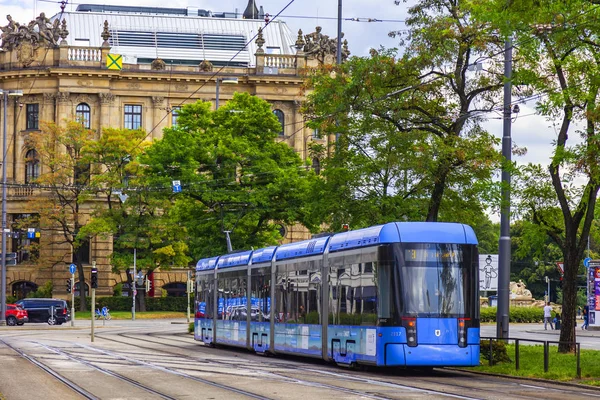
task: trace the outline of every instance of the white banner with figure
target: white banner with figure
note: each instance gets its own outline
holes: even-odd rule
[[[498,291],[498,254],[479,254],[479,285],[480,291]]]

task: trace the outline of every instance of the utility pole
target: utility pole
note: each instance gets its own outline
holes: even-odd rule
[[[337,32],[337,40],[336,61],[339,66],[342,62],[341,51],[342,28],[342,0],[338,0],[338,18],[337,23],[338,21]]]
[[[137,280],[136,261],[137,256],[136,251],[138,250],[134,247],[133,265],[132,288],[132,300],[133,298],[132,305],[132,321],[135,321],[135,311],[136,301],[137,287],[136,278]]]
[[[509,335],[509,315],[510,299],[509,295],[510,275],[511,246],[510,229],[510,209],[511,205],[510,192],[511,177],[510,173],[511,153],[511,115],[512,63],[512,40],[510,37],[505,40],[505,48],[504,55],[505,61],[504,76],[505,80],[504,87],[503,137],[502,140],[502,154],[504,158],[502,172],[501,203],[501,214],[499,248],[499,269],[498,292],[497,323],[497,339],[508,339]]]

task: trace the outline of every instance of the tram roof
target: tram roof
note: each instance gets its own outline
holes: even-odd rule
[[[443,243],[466,244],[478,244],[474,231],[470,226],[458,223],[426,222],[393,222],[382,225],[335,234],[331,239],[329,245],[329,251],[332,252],[353,248],[367,247],[383,243],[394,243],[398,242],[409,243]]]
[[[271,262],[277,248],[276,246],[272,246],[270,247],[254,250],[251,257],[252,264],[256,264],[268,262]]]
[[[299,242],[281,245],[276,249],[275,258],[277,261],[301,257],[323,254],[330,236],[325,237],[315,238]]]
[[[212,270],[216,267],[219,256],[209,258],[201,259],[197,262],[196,267],[196,271]]]
[[[219,257],[216,266],[217,269],[222,269],[230,267],[248,265],[252,251],[245,251],[237,253],[224,255]]]

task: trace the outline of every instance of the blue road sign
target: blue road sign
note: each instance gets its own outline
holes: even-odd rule
[[[583,262],[584,266],[587,268],[589,267],[589,263],[592,259],[588,257],[589,258],[585,258]]]
[[[74,264],[70,264],[69,269],[70,273],[73,274],[76,272],[76,265]]]

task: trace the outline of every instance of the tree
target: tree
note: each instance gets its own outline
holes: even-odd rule
[[[30,201],[30,208],[37,211],[42,232],[48,246],[43,248],[38,263],[54,265],[73,262],[77,265],[80,288],[80,311],[86,311],[85,289],[85,277],[80,250],[86,248],[85,243],[90,239],[82,229],[89,220],[89,215],[86,211],[84,205],[94,195],[89,186],[90,174],[90,162],[86,155],[86,147],[94,137],[94,132],[73,121],[66,121],[63,127],[53,123],[41,124],[41,131],[31,133],[27,145],[38,152],[41,164],[45,167],[35,183],[42,189],[42,195]]]
[[[230,231],[233,247],[245,249],[273,244],[282,239],[279,230],[279,224],[303,223],[310,228],[316,226],[305,206],[306,194],[314,176],[296,153],[286,144],[275,141],[281,128],[268,103],[246,93],[236,93],[232,100],[215,111],[210,111],[210,103],[200,102],[184,106],[179,113],[177,126],[165,130],[162,139],[154,142],[141,159],[143,164],[147,165],[145,172],[150,186],[160,189],[164,196],[171,199],[173,203],[168,212],[168,216],[188,231],[191,254],[196,258],[227,252],[225,231]],[[173,179],[181,182],[182,192],[174,194],[171,189]]]
[[[480,127],[484,114],[497,106],[497,94],[503,83],[501,65],[491,57],[499,48],[499,41],[487,24],[472,22],[468,4],[437,0],[421,2],[409,9],[408,32],[405,36],[398,32],[405,50],[401,57],[393,50],[372,51],[369,59],[354,58],[337,68],[325,67],[309,74],[308,86],[311,90],[304,110],[312,126],[337,137],[336,148],[325,154],[325,178],[340,201],[329,198],[322,208],[335,216],[335,211],[328,204],[342,205],[339,212],[361,225],[368,221],[383,221],[400,217],[430,221],[468,219],[472,210],[481,211],[481,198],[489,199],[493,192],[492,173],[501,161],[495,147],[499,141]],[[484,69],[474,68],[480,60],[490,60]]]
[[[171,204],[168,198],[148,187],[139,158],[150,144],[144,140],[148,136],[144,130],[135,130],[104,128],[97,141],[87,146],[87,154],[94,166],[95,173],[92,177],[91,185],[107,200],[95,208],[92,219],[83,229],[90,235],[101,235],[113,238],[113,251],[111,257],[113,272],[125,271],[131,293],[136,283],[131,268],[135,262],[139,271],[145,270],[147,274],[158,268],[167,270],[173,267],[187,267],[189,261],[186,231],[171,220],[168,214]],[[145,301],[144,290],[136,298],[138,310],[145,311]]]
[[[515,210],[519,215],[535,224],[539,232],[551,238],[561,252],[565,271],[563,282],[563,321],[560,338],[563,343],[559,347],[560,351],[574,351],[575,347],[566,343],[575,341],[575,322],[577,302],[577,276],[593,222],[600,182],[600,139],[598,135],[600,65],[598,29],[598,10],[587,1],[560,2],[523,4],[516,3],[507,8],[505,3],[488,4],[484,17],[501,12],[503,20],[496,24],[500,27],[507,27],[515,32],[519,60],[522,64],[522,73],[516,76],[520,85],[528,85],[530,91],[540,93],[537,107],[538,112],[554,124],[557,133],[549,166],[533,165],[523,166],[516,177],[514,187],[517,200]]]

